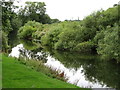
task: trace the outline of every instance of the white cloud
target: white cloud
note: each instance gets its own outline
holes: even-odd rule
[[[105,10],[108,8],[113,6],[113,5],[118,3],[120,1],[118,0],[19,0],[21,5],[24,3],[22,2],[29,1],[34,1],[45,2],[47,11],[46,13],[52,18],[59,18],[57,19],[64,21],[62,20],[68,19],[66,20],[74,19],[78,19],[79,16],[79,19],[83,19],[86,16],[90,14],[95,11],[100,10],[101,8]]]

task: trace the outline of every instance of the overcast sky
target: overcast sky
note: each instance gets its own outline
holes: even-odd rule
[[[90,14],[95,11],[100,10],[102,8],[104,10],[108,9],[108,8],[113,6],[113,5],[118,3],[120,1],[118,0],[19,0],[21,5],[23,5],[24,2],[29,1],[34,1],[45,2],[46,6],[46,13],[52,18],[56,18],[62,21],[65,20],[71,20],[78,19],[78,16],[81,21],[85,16],[86,16]]]

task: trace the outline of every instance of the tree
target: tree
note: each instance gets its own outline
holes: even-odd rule
[[[2,29],[6,34],[10,34],[8,33],[13,30],[11,25],[11,21],[15,14],[12,9],[14,6],[13,7],[13,2],[4,2],[3,0],[2,5]]]
[[[44,23],[42,24],[49,23],[50,22],[50,18],[46,13],[45,15],[46,10],[45,6],[46,6],[44,2],[26,2],[25,5],[25,7],[20,9],[19,12],[19,16],[22,20],[23,25],[29,21],[33,21],[33,20],[37,22]]]
[[[103,34],[102,39],[101,37],[98,41],[98,49],[97,47],[98,54],[103,55],[101,56],[105,59],[111,60],[109,59],[115,59],[119,61],[120,59],[120,36],[119,38],[120,34],[119,29],[118,30],[119,26],[116,24],[115,23],[114,27],[108,26],[107,29],[102,32]]]
[[[61,22],[57,19],[51,19],[51,23],[58,23]]]
[[[2,37],[4,41],[3,42],[3,47],[2,45],[3,49],[5,52],[4,48],[5,50],[7,46],[8,47],[10,44],[9,44],[11,36],[13,39],[14,35],[17,35],[17,31],[18,29],[21,25],[20,20],[19,22],[18,16],[15,12],[14,10],[19,7],[16,6],[12,4],[15,2],[13,1],[14,2],[2,0],[2,5],[1,3],[2,11],[2,36],[4,37]]]

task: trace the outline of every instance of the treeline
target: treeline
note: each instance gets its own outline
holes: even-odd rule
[[[29,39],[31,40],[36,39],[40,40],[42,45],[51,47],[52,49],[61,50],[74,51],[82,53],[91,53],[95,52],[100,55],[106,60],[115,59],[118,61],[120,61],[120,29],[119,31],[120,23],[120,19],[119,21],[120,16],[119,14],[120,12],[118,8],[120,7],[119,5],[117,5],[113,7],[106,10],[107,11],[102,10],[95,12],[85,18],[81,21],[66,21],[58,23],[50,24],[44,24],[33,21],[30,21],[26,23],[23,27],[21,27],[18,34],[20,38],[25,39]]]
[[[2,31],[0,31],[1,34],[2,32],[2,37],[0,37],[1,40],[2,38],[2,51],[6,52],[9,47],[10,49],[9,39],[14,36],[12,35],[17,35],[18,33],[19,38],[23,39],[32,40],[40,40],[41,44],[44,46],[48,46],[52,48],[52,49],[68,51],[73,51],[83,53],[96,53],[100,55],[105,59],[109,60],[111,59],[115,59],[120,62],[120,28],[119,30],[120,24],[120,19],[119,21],[120,16],[120,12],[119,5],[115,5],[111,8],[107,9],[106,11],[102,10],[93,13],[82,20],[78,21],[65,21],[61,22],[57,19],[51,19],[48,14],[46,14],[45,2],[26,2],[25,7],[19,7],[14,5],[14,2],[6,2],[2,0]],[[15,10],[19,10],[16,13]]]

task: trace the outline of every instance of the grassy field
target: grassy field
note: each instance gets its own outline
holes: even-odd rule
[[[40,72],[38,72],[24,65],[19,63],[20,62],[14,59],[16,58],[8,57],[6,55],[2,55],[3,65],[3,88],[80,88],[74,85],[70,84],[69,84],[65,82],[52,78],[51,78]],[[83,88],[80,89],[83,90]]]

